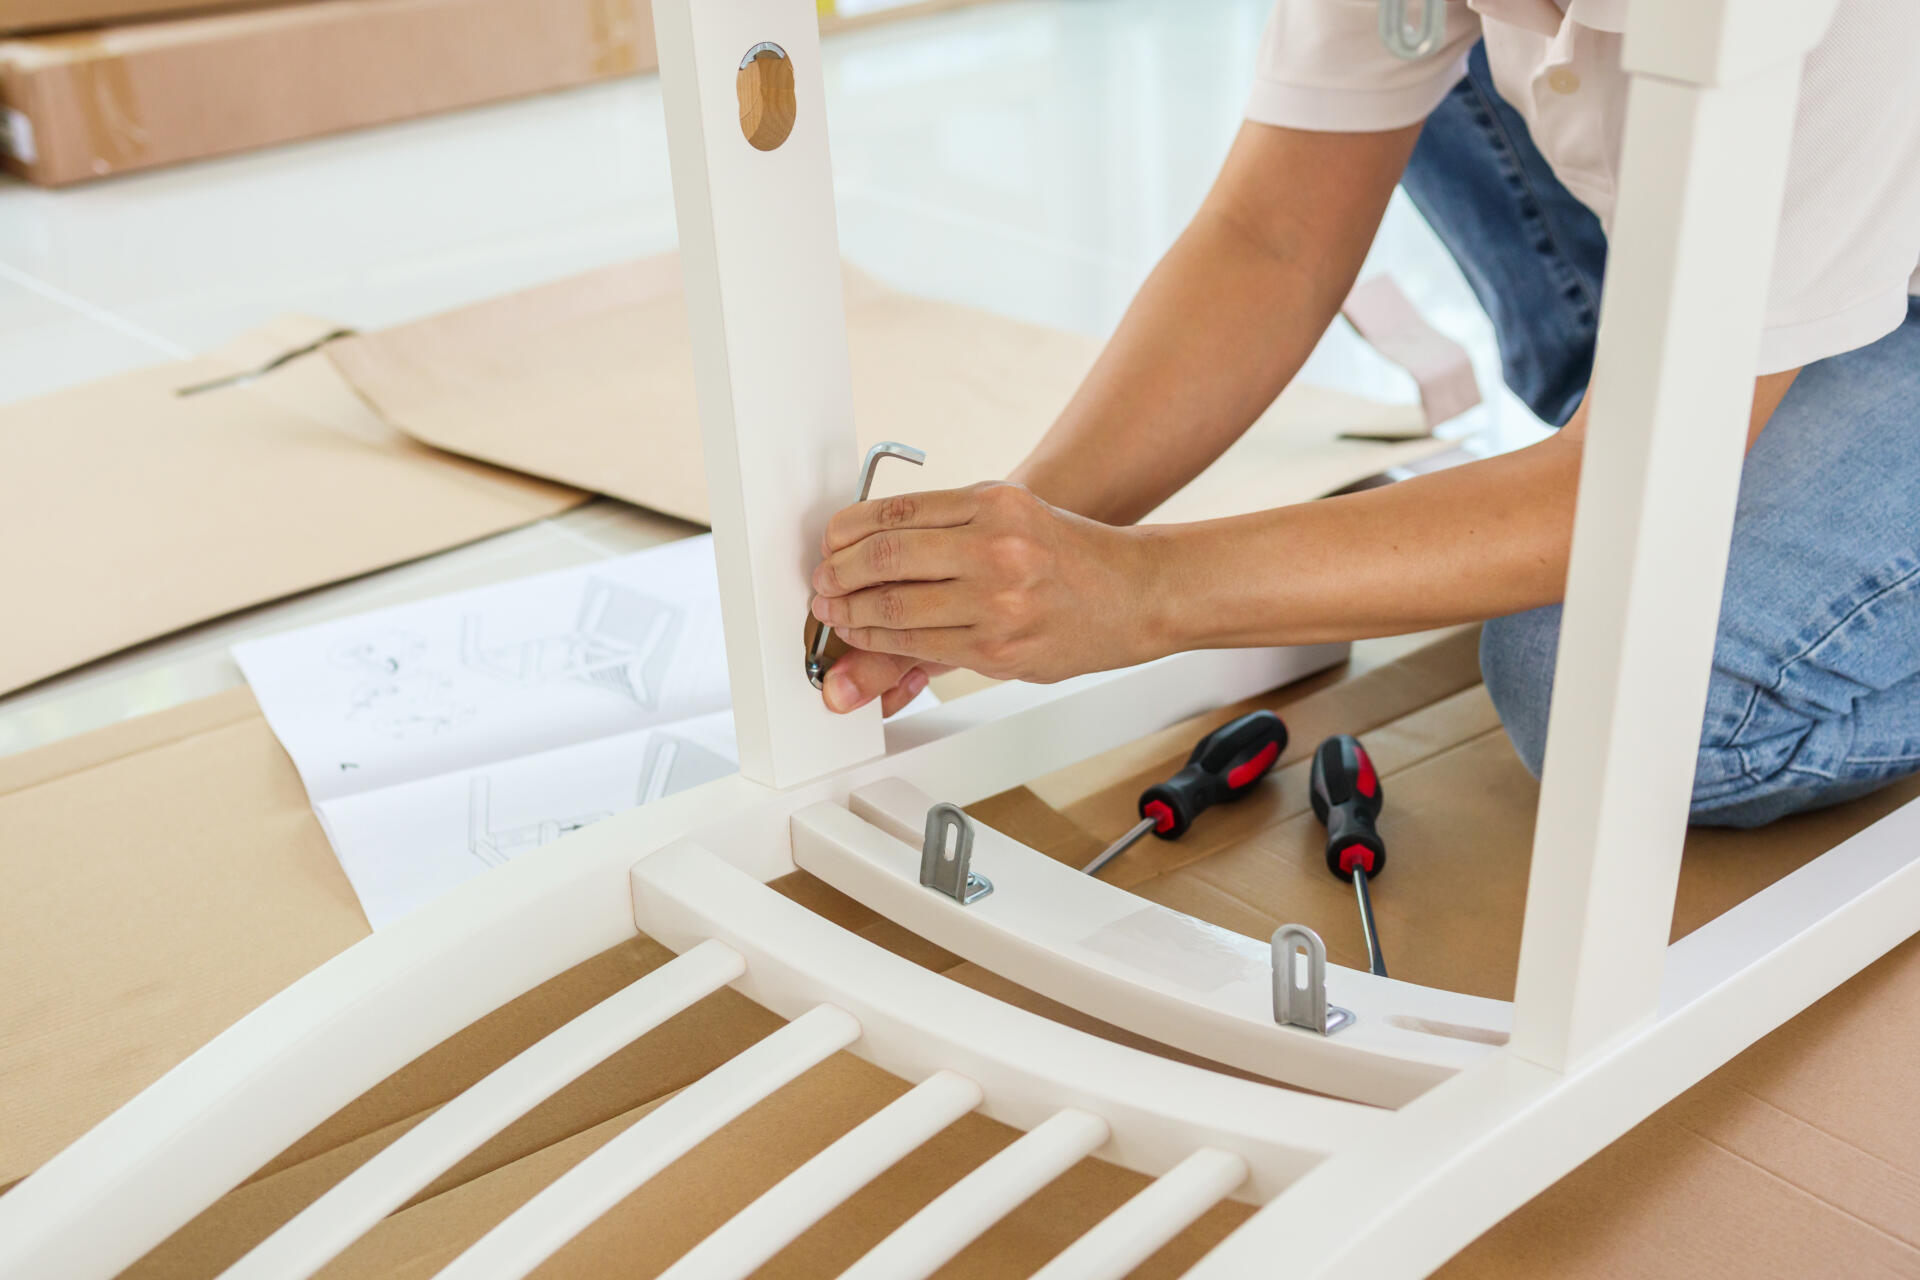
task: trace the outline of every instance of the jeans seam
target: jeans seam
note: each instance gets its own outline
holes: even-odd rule
[[[1725,745],[1740,751],[1739,738],[1749,725],[1757,708],[1761,690],[1758,685],[1749,686],[1749,693],[1746,706],[1735,728],[1727,736]],[[1741,758],[1745,760],[1744,750]]]
[[[1771,692],[1780,693],[1792,667],[1806,660],[1812,653],[1830,640],[1864,611],[1894,592],[1920,578],[1920,566],[1916,566],[1860,601],[1830,627],[1782,664],[1767,687]]]
[[[1479,101],[1483,118],[1497,136],[1497,141],[1511,163],[1511,168],[1520,181],[1527,195],[1538,209],[1544,210],[1545,204],[1520,159],[1518,148],[1494,104],[1480,85],[1469,76],[1466,83]],[[1542,213],[1539,222],[1555,256],[1563,263],[1571,264],[1571,257],[1557,235],[1552,220]],[[1585,282],[1578,272],[1570,269],[1568,273],[1590,320],[1597,315],[1597,300],[1590,295]]]

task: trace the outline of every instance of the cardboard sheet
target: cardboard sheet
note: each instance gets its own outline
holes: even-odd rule
[[[602,270],[328,346],[329,357],[389,422],[431,445],[603,493],[702,524],[708,519],[689,343],[676,255],[664,255]],[[897,438],[927,450],[927,466],[886,480],[917,489],[951,487],[1002,477],[1021,460],[1072,395],[1100,346],[1093,340],[895,291],[850,268],[845,283],[857,431],[862,445]],[[1387,405],[1305,385],[1290,388],[1241,442],[1155,517],[1185,519],[1234,514],[1318,497],[1387,469],[1432,456],[1450,446],[1429,437],[1418,405]],[[636,429],[645,432],[645,449],[634,448]]]
[[[12,602],[0,656],[0,694],[147,639],[242,608],[422,556],[557,513],[586,499],[581,492],[435,451],[388,427],[362,403],[322,356],[297,355],[336,328],[321,320],[290,318],[252,332],[204,358],[148,368],[0,409],[0,544],[41,551],[0,557],[0,598]],[[228,380],[285,358],[258,377]]]
[[[0,763],[0,873],[31,890],[0,901],[5,968],[30,955],[29,980],[0,987],[2,1184],[29,1169],[224,1024],[364,929],[305,807],[294,771],[239,693]],[[1910,942],[1734,1060],[1468,1248],[1441,1273],[1462,1280],[1695,1276],[1772,1280],[1834,1274],[1920,1275],[1920,983],[1920,944]],[[1280,709],[1294,734],[1276,785],[1175,844],[1149,843],[1114,864],[1137,891],[1223,925],[1259,933],[1281,915],[1311,922],[1348,963],[1360,954],[1351,898],[1326,874],[1313,832],[1302,825],[1305,757],[1324,732],[1356,730],[1374,750],[1389,801],[1382,829],[1396,856],[1375,897],[1395,976],[1508,993],[1535,790],[1489,722],[1470,629],[1418,643],[1365,643],[1350,666],[1254,701]],[[509,1129],[354,1246],[322,1274],[341,1277],[428,1276],[510,1210],[675,1089],[777,1025],[777,1018],[724,992],[665,1026]],[[450,1039],[344,1109],[148,1256],[130,1276],[209,1277],[420,1117],[523,1046],[666,957],[640,938],[560,976]],[[542,1278],[643,1276],[902,1088],[901,1082],[841,1054],[704,1143],[538,1271]],[[1234,713],[1229,708],[975,805],[976,816],[1067,860],[1108,835],[1116,799],[1181,756],[1201,725]],[[1860,803],[1752,833],[1697,831],[1690,837],[1675,932],[1684,932],[1917,793],[1918,779]],[[770,1263],[761,1276],[827,1275],[1015,1135],[975,1115],[883,1177]],[[1025,1274],[1141,1184],[1135,1175],[1086,1160],[940,1272],[947,1278]],[[1116,1034],[920,941],[803,874],[777,886],[834,921],[956,979],[1104,1034]],[[1209,1215],[1136,1274],[1174,1275],[1246,1215],[1229,1205]]]

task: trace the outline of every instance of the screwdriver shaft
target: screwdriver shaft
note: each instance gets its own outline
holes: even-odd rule
[[[1082,868],[1085,874],[1095,874],[1108,863],[1157,826],[1159,820],[1151,816],[1143,819],[1124,835],[1108,847]]]
[[[1387,973],[1379,940],[1370,898],[1368,873],[1356,866],[1351,877],[1355,887],[1366,945],[1368,949],[1370,971],[1377,976],[1386,977]]]

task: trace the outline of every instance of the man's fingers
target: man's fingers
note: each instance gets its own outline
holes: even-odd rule
[[[922,666],[914,666],[902,680],[882,696],[882,711],[884,716],[894,715],[905,707],[927,687],[928,675]]]
[[[974,489],[926,491],[858,503],[838,511],[829,521],[823,541],[822,555],[829,555],[883,530],[943,528],[966,524],[970,521],[977,506]]]
[[[813,617],[837,629],[851,627],[881,627],[898,630],[966,625],[977,620],[978,606],[972,606],[953,583],[894,583],[863,589],[842,597],[816,596],[812,605]]]
[[[974,633],[972,628],[956,626],[920,629],[892,629],[869,627],[855,627],[836,631],[850,647],[867,652],[895,655],[951,666],[968,666],[968,649]]]
[[[911,529],[880,531],[828,555],[814,571],[812,584],[816,594],[837,597],[883,583],[907,581],[938,581],[955,576],[960,563],[956,534],[947,529]]]
[[[825,677],[823,694],[828,708],[838,714],[854,710],[895,687],[916,665],[916,660],[907,656],[854,650],[846,653],[836,660]]]

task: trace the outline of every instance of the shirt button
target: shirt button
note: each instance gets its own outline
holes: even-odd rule
[[[1577,73],[1569,68],[1562,66],[1551,70],[1547,78],[1548,85],[1554,92],[1565,95],[1574,93],[1580,88],[1581,80]]]

